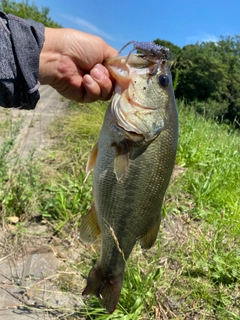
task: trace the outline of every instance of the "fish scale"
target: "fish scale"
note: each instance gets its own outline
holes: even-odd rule
[[[155,64],[151,64],[135,54],[125,58],[126,66],[119,57],[113,58],[106,62],[106,66],[116,77],[116,68],[125,68],[128,75],[129,87],[131,87],[131,80],[134,79],[134,97],[130,92],[124,91],[125,97],[129,95],[129,106],[128,99],[113,99],[107,110],[97,144],[91,153],[88,165],[88,171],[94,168],[93,185],[94,209],[83,220],[80,230],[80,236],[83,240],[88,238],[87,233],[91,230],[98,230],[95,236],[101,235],[101,252],[100,257],[95,266],[90,271],[83,295],[94,294],[99,298],[100,303],[110,314],[115,309],[120,295],[124,274],[125,264],[138,239],[143,248],[150,248],[156,240],[160,223],[162,202],[169,182],[174,165],[176,153],[178,136],[178,117],[171,80],[171,74],[165,63],[160,63],[156,75],[151,75],[151,81],[147,81]],[[148,115],[147,123],[144,127],[146,131],[141,134],[136,134],[128,129],[128,121],[121,122],[121,117],[115,117],[115,111],[128,110],[132,116],[128,119],[131,123],[129,128],[142,126],[146,119],[144,115]],[[143,88],[143,83],[154,87],[144,91],[149,95],[141,100],[142,90],[135,105],[134,98],[137,92]],[[163,74],[169,78],[169,86],[161,86],[157,79]],[[156,121],[162,126],[157,132],[153,125]],[[152,115],[145,109],[148,99]],[[139,101],[144,101],[144,107],[139,106]],[[142,71],[145,62],[147,71]],[[134,69],[134,75],[131,79],[132,69]],[[138,62],[141,69],[138,74]],[[138,116],[134,116],[135,108]],[[97,226],[90,225],[97,222]],[[135,82],[137,74],[139,79]],[[124,80],[120,78],[119,83]],[[94,238],[92,234],[90,238]]]

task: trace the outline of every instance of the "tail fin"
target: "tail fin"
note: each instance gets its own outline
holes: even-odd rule
[[[82,294],[87,295],[91,294],[97,296],[102,307],[104,307],[109,313],[113,313],[117,305],[121,292],[124,275],[124,270],[120,275],[116,276],[112,276],[110,275],[106,277],[102,276],[100,268],[96,265],[90,270],[87,281],[87,285]]]

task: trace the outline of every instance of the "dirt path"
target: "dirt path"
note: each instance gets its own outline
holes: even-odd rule
[[[58,272],[59,268],[66,260],[70,261],[76,253],[73,248],[69,250],[69,244],[58,243],[59,239],[54,241],[47,231],[47,226],[39,224],[31,225],[26,234],[10,232],[9,226],[0,228],[0,319],[9,320],[50,319],[57,319],[61,315],[67,314],[69,309],[70,314],[74,308],[82,304],[81,293],[75,296],[72,294],[59,292],[58,283],[60,275]],[[10,120],[9,123],[21,122],[21,128],[18,134],[15,147],[11,152],[22,159],[26,159],[31,151],[35,149],[34,156],[42,155],[49,142],[46,131],[52,121],[65,112],[67,104],[55,90],[47,86],[40,87],[41,98],[35,110],[30,111],[9,109],[2,109],[0,117],[1,121]],[[5,140],[0,140],[0,144]]]
[[[20,131],[17,138],[15,153],[17,153],[22,159],[26,159],[28,156],[30,151],[35,148],[36,150],[36,156],[41,155],[44,148],[46,148],[48,143],[47,135],[45,134],[47,129],[52,121],[63,114],[65,112],[67,105],[67,101],[62,98],[55,90],[48,86],[42,86],[40,89],[40,95],[41,97],[35,109],[30,111],[11,109],[13,118],[18,119],[22,118],[23,123],[22,123]]]

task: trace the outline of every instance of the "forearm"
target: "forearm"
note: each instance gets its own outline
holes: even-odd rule
[[[6,15],[2,12],[0,12],[0,91],[0,106],[7,107],[13,107],[30,109],[34,108],[39,98],[38,88],[39,86],[38,78],[39,62],[39,57],[44,41],[44,26],[40,23],[29,20],[25,20],[12,15]]]

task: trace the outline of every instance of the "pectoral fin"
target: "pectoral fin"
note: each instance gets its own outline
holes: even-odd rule
[[[154,224],[152,228],[141,238],[140,239],[140,244],[143,249],[150,249],[153,245],[157,237],[160,225],[161,220],[161,216],[160,213]]]
[[[83,216],[80,227],[80,238],[83,242],[90,243],[94,242],[97,239],[101,232],[99,227],[98,224],[94,207],[93,205],[92,207],[89,211],[85,216]]]
[[[129,151],[128,144],[127,140],[123,140],[122,142],[113,145],[116,149],[116,155],[114,161],[114,172],[118,181],[123,182],[126,176],[128,170],[129,160]]]

